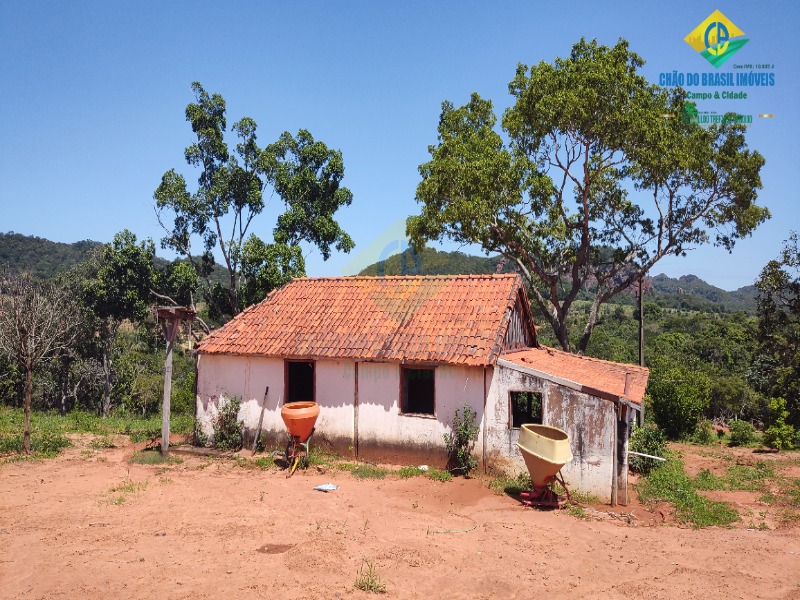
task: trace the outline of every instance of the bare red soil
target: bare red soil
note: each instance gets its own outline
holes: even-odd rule
[[[480,478],[437,483],[427,478],[360,480],[334,468],[322,474],[313,468],[287,479],[284,472],[241,468],[232,460],[191,457],[168,467],[129,464],[133,445],[90,453],[84,442],[52,460],[0,464],[0,598],[148,598],[367,598],[373,596],[353,587],[360,568],[368,561],[386,584],[387,598],[613,598],[800,599],[800,528],[776,524],[772,530],[749,529],[747,515],[737,527],[694,530],[669,524],[669,512],[633,504],[628,507],[593,506],[584,520],[562,511],[542,511],[522,507],[512,496],[494,494]],[[753,493],[739,502],[742,511],[758,510],[758,501]],[[334,493],[320,493],[312,487],[329,482],[341,485]],[[706,468],[687,459],[687,469]]]

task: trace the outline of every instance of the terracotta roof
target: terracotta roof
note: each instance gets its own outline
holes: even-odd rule
[[[512,363],[576,384],[582,391],[596,396],[617,398],[622,397],[637,404],[642,404],[649,375],[649,369],[635,365],[619,363],[577,355],[547,347],[543,346],[504,354],[501,358]],[[625,394],[626,377],[628,381],[628,390]]]
[[[392,361],[441,362],[471,365],[493,365],[500,352],[511,310],[521,293],[526,307],[528,302],[520,276],[516,274],[496,275],[311,278],[295,279],[205,338],[198,347],[199,352],[211,354],[251,355],[293,358],[345,358]],[[535,339],[532,321],[526,311],[531,337]]]

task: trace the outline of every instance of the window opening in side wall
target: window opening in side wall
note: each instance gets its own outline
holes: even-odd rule
[[[532,392],[512,391],[510,394],[510,428],[519,428],[522,424],[531,423],[542,424],[542,394],[537,392]]]
[[[402,369],[401,404],[401,412],[406,413],[430,415],[435,415],[435,369],[431,367],[424,368],[420,367],[404,367]]]
[[[309,401],[315,402],[315,366],[313,361],[286,361],[286,402]]]

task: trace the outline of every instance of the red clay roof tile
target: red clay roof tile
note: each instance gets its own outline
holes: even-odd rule
[[[356,358],[370,360],[439,362],[472,365],[495,364],[508,321],[507,315],[513,308],[519,294],[525,295],[521,278],[518,274],[444,276],[309,278],[295,279],[205,338],[198,347],[199,352],[213,354],[254,355],[293,358]],[[529,322],[531,338],[535,339],[533,323]]]
[[[615,397],[623,397],[637,404],[642,404],[649,375],[649,369],[640,366],[613,362],[578,355],[542,346],[538,348],[531,348],[504,354],[501,358],[519,365],[579,384],[588,394],[595,390]],[[625,394],[626,377],[628,381],[628,390]]]

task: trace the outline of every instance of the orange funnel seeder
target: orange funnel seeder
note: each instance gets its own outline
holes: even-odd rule
[[[316,402],[308,401],[299,401],[284,404],[281,410],[281,416],[291,436],[298,438],[300,442],[306,442],[312,434],[314,427],[320,411],[319,406]]]

